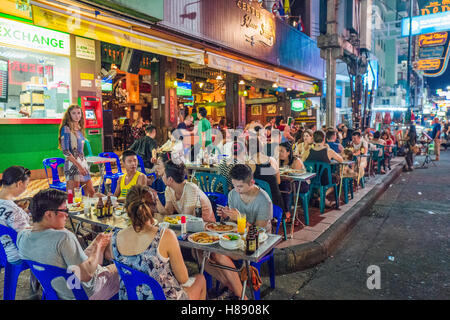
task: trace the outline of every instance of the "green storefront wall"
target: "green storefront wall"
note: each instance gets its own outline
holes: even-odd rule
[[[0,126],[0,172],[13,165],[20,165],[32,170],[43,169],[43,159],[53,157],[63,157],[62,151],[58,149],[58,131],[59,125],[55,124],[6,124]],[[95,135],[88,135],[86,129],[86,137],[90,143],[93,155],[98,155],[102,150],[102,129],[98,129],[101,134]],[[88,152],[86,147],[84,151],[87,156]]]

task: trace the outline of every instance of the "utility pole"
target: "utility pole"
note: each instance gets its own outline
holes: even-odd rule
[[[343,56],[343,47],[342,45],[343,41],[337,32],[337,0],[327,0],[326,5],[326,10],[327,14],[326,21],[326,33],[317,38],[318,46],[321,50],[321,57],[326,60],[326,127],[336,127],[336,74],[337,66],[336,59]],[[321,8],[323,11],[325,8]]]
[[[406,98],[407,110],[407,114],[405,118],[405,121],[408,125],[411,121],[411,58],[412,36],[412,29],[413,7],[413,0],[410,0],[410,5],[409,3],[410,8],[409,17],[409,30],[408,47],[407,68],[407,83]]]

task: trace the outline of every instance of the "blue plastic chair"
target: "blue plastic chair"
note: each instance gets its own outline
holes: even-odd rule
[[[370,150],[373,162],[377,162],[377,173],[380,174],[381,170],[381,166],[384,162],[384,149],[383,147],[379,148],[377,144],[377,150]],[[379,154],[380,152],[381,150],[381,155]]]
[[[139,168],[138,170],[143,173],[148,177],[150,176],[154,176],[156,180],[156,174],[154,173],[146,173],[145,168],[144,162],[141,156],[137,155],[136,154],[139,164]]]
[[[114,261],[121,279],[123,282],[126,288],[128,300],[139,300],[136,292],[136,288],[141,285],[148,285],[150,288],[154,297],[154,300],[166,300],[165,295],[161,286],[155,279],[144,273],[140,271],[134,269],[119,262],[115,260]]]
[[[195,176],[197,183],[201,190],[207,194],[219,193],[218,190],[220,185],[222,188],[222,192],[220,193],[228,197],[229,189],[228,183],[226,178],[220,175],[214,173],[204,172],[195,172]]]
[[[0,244],[0,271],[3,266],[5,269],[4,288],[3,292],[4,300],[15,300],[16,291],[18,278],[21,272],[29,268],[28,265],[21,260],[13,264],[8,262],[6,254],[2,244]],[[11,238],[14,244],[16,244],[17,232],[13,229],[9,227],[0,224],[0,237],[7,235]]]
[[[64,165],[65,161],[65,159],[57,157],[53,157],[55,158],[47,158],[43,160],[43,164],[45,171],[48,183],[49,183],[49,187],[63,191],[66,191],[66,184],[65,182],[61,182],[60,179],[58,171],[58,166],[63,165]],[[48,175],[47,168],[51,168],[52,178],[52,182],[50,183],[49,177]]]
[[[342,186],[344,193],[344,203],[347,204],[349,200],[348,198],[350,193],[351,197],[352,200],[354,196],[353,191],[353,178],[351,177],[344,177],[342,181],[343,181],[343,186]]]
[[[228,206],[228,183],[225,177],[217,174],[205,172],[196,172],[195,176],[198,185],[203,192],[207,195],[211,202],[216,219],[217,220],[219,219],[216,212],[217,210],[217,205]],[[217,191],[221,185],[223,193]]]
[[[260,179],[254,179],[256,185],[257,185],[262,189],[267,192],[271,200],[273,201],[272,199],[272,195],[270,186],[268,182]]]
[[[119,180],[120,176],[124,175],[121,168],[119,156],[116,153],[112,152],[102,152],[104,153],[99,153],[98,157],[112,158],[116,159],[117,171],[118,169],[117,173],[112,173],[111,163],[104,163],[105,173],[102,188],[102,193],[105,193],[105,184],[107,179],[111,180],[111,192],[114,193],[116,189],[118,180]]]
[[[54,266],[44,264],[40,263],[30,260],[24,260],[29,266],[31,271],[35,276],[37,278],[43,289],[43,300],[60,300],[56,292],[52,287],[51,282],[56,278],[63,277],[66,281],[72,277],[77,277],[72,273],[68,273],[66,269]],[[76,300],[89,300],[88,296],[81,285],[80,285],[79,289],[76,285],[72,290]],[[72,278],[70,281],[72,282]]]
[[[260,274],[260,269],[262,264],[266,262],[270,263],[269,264],[270,283],[271,287],[271,288],[275,288],[275,274],[274,253],[274,249],[272,249],[267,255],[262,258],[257,262],[251,262],[251,265],[257,269]],[[277,224],[275,234],[278,234],[279,230],[280,224],[283,219],[282,220],[283,213],[281,208],[275,205],[273,205],[273,218],[277,219]],[[255,300],[260,300],[260,290],[256,290],[258,291],[254,291]]]
[[[317,174],[312,180],[310,187],[310,192],[309,197],[317,190],[319,190],[320,198],[320,213],[323,213],[325,208],[325,201],[326,191],[330,188],[334,188],[334,191],[336,203],[336,208],[339,208],[339,192],[337,184],[332,183],[331,169],[331,165],[328,163],[317,161],[305,161],[304,164],[308,172],[313,172]],[[328,180],[328,185],[321,185],[321,179],[322,175],[325,174],[325,170],[327,170]]]

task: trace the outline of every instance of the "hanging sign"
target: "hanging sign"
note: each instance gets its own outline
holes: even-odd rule
[[[95,41],[93,40],[80,37],[75,37],[76,43],[76,57],[95,61]]]
[[[419,46],[422,47],[433,46],[437,46],[445,44],[447,41],[448,36],[447,32],[441,32],[437,33],[428,34],[420,35],[419,38]]]

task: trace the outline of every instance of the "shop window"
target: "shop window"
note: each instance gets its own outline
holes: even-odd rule
[[[4,47],[0,47],[0,59],[7,61],[7,72],[8,76],[7,93],[7,101],[0,104],[0,118],[28,118],[51,119],[60,119],[70,103],[70,59],[66,57]]]

